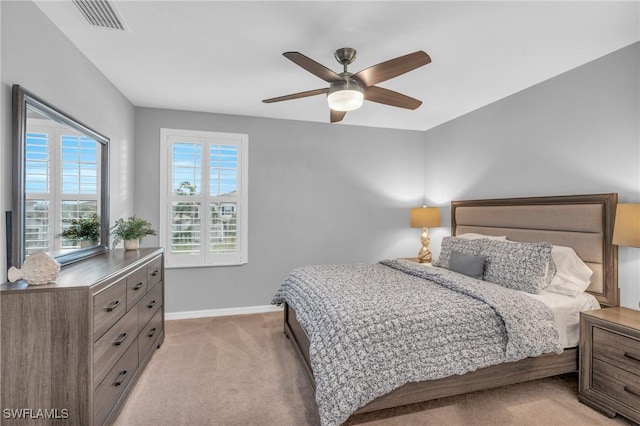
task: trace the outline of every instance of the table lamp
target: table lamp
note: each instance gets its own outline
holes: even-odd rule
[[[619,246],[640,247],[640,204],[618,204],[617,206],[612,243]]]
[[[612,243],[619,246],[640,247],[640,204],[617,204]]]
[[[422,263],[430,263],[432,259],[432,255],[429,247],[430,239],[427,228],[441,226],[441,222],[439,208],[435,207],[428,207],[425,206],[417,208],[412,208],[410,212],[410,226],[414,228],[422,228],[421,240],[422,246],[418,254],[419,262]]]

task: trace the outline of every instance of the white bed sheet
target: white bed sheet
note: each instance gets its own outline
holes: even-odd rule
[[[560,341],[564,348],[569,348],[578,346],[579,340],[580,311],[599,309],[600,306],[595,297],[588,293],[580,293],[576,298],[543,290],[538,294],[523,293],[544,303],[553,310],[554,321],[559,334]]]

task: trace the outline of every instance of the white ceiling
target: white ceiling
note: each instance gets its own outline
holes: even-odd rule
[[[113,1],[128,30],[123,32],[90,26],[70,1],[36,1],[37,5],[134,105],[140,106],[323,122],[328,122],[329,112],[324,95],[266,105],[261,99],[325,87],[329,85],[283,57],[284,51],[298,51],[337,72],[342,69],[332,56],[335,49],[346,46],[358,49],[358,57],[348,70],[355,72],[386,60],[418,50],[425,50],[431,57],[433,63],[378,85],[422,100],[424,105],[413,111],[367,102],[359,110],[348,113],[341,125],[357,125],[420,130],[431,128],[640,40],[639,1],[601,2],[441,1],[384,2],[270,1],[121,1]]]

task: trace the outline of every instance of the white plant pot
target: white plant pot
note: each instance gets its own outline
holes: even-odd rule
[[[134,239],[132,240],[124,240],[124,246],[125,250],[137,250],[139,247],[139,239]]]
[[[97,243],[97,242],[93,240],[81,240],[80,243],[80,248],[85,248],[92,247],[98,244]]]

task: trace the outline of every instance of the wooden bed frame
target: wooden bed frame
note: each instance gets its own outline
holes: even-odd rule
[[[591,285],[587,291],[593,294],[603,307],[618,306],[619,300],[617,277],[617,247],[611,244],[617,193],[604,194],[518,198],[463,201],[454,201],[451,205],[451,223],[452,235],[468,232],[477,232],[490,235],[505,235],[512,241],[549,241],[555,244],[573,247],[580,256],[594,271]],[[435,380],[408,383],[397,389],[374,400],[357,410],[354,414],[358,414],[506,385],[578,371],[578,348],[568,348],[561,354],[546,354],[541,356],[484,368],[461,375],[457,375]],[[284,310],[284,332],[292,343],[301,361],[308,379],[315,392],[315,383],[309,357],[309,340],[302,326],[298,323],[295,311],[285,303]]]

